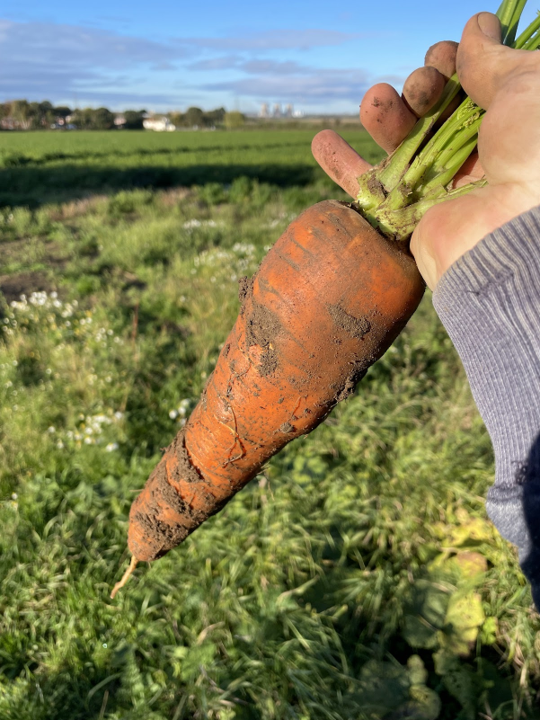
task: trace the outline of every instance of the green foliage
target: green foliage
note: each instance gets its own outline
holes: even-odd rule
[[[143,128],[144,111],[127,110],[124,113],[125,124],[124,122],[123,127],[124,129],[135,130],[142,130]]]
[[[52,104],[48,101],[38,102],[29,102],[26,100],[21,99],[9,101],[4,103],[0,103],[0,120],[6,123],[5,127],[28,130],[29,129],[40,129],[47,128],[57,117],[62,116],[64,110],[70,112],[68,108],[53,108]]]
[[[237,111],[231,111],[226,113],[224,117],[224,124],[227,129],[237,129],[242,127],[245,123],[245,117],[241,112]]]
[[[176,128],[208,128],[215,129],[216,126],[222,126],[226,113],[224,108],[220,108],[210,111],[204,111],[197,107],[189,107],[185,113],[170,113],[169,116]]]
[[[108,204],[108,210],[111,215],[121,215],[135,213],[141,206],[150,205],[153,201],[153,195],[150,191],[144,190],[128,192],[124,191],[112,196]]]
[[[494,474],[491,448],[454,352],[427,298],[404,333],[361,383],[356,394],[340,406],[314,433],[291,444],[241,493],[178,549],[150,566],[141,566],[114,603],[107,596],[127,562],[126,535],[129,506],[166,446],[191,413],[238,311],[238,279],[253,274],[266,251],[300,209],[330,195],[326,182],[283,187],[243,173],[220,183],[210,173],[192,189],[126,189],[28,209],[20,205],[0,212],[3,267],[0,284],[5,294],[0,322],[0,717],[9,720],[153,720],[203,718],[218,720],[447,720],[536,718],[540,682],[538,620],[514,553],[487,522],[482,500]],[[88,164],[134,162],[135,133],[116,134],[120,144],[102,148],[108,159],[87,159]],[[286,133],[273,155],[282,159],[304,139],[304,163],[309,166],[307,134]],[[62,148],[82,161],[89,137],[81,133],[80,143]],[[230,133],[221,154],[228,156],[241,134]],[[30,147],[12,149],[38,159],[29,134]],[[200,145],[188,152],[215,157]],[[48,169],[65,161],[48,159]]]
[[[75,110],[72,117],[72,121],[78,129],[87,130],[109,130],[114,128],[114,114],[106,108],[101,107],[96,109],[91,108],[87,108],[79,110]]]

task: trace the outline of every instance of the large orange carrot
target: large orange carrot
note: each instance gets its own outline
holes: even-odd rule
[[[241,312],[225,344],[200,400],[187,423],[169,447],[130,510],[129,547],[135,559],[150,561],[163,555],[178,544],[211,515],[217,512],[260,471],[265,462],[293,439],[314,429],[339,401],[347,397],[368,369],[389,347],[416,308],[425,288],[408,249],[386,240],[349,205],[326,200],[306,210],[287,229],[264,260],[253,279],[240,284]]]

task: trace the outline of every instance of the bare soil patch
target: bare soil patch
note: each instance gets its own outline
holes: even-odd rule
[[[25,272],[9,275],[0,275],[0,291],[8,303],[20,300],[21,295],[29,296],[33,292],[45,291],[49,292],[55,289],[53,282],[47,276],[44,272],[38,271],[34,272]]]

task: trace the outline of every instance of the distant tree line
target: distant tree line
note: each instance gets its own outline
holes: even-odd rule
[[[173,112],[168,115],[172,123],[178,128],[201,128],[224,127],[231,129],[243,126],[245,122],[245,116],[238,111],[233,111],[227,112],[224,107],[209,111],[204,111],[197,107],[190,107],[185,113]]]
[[[122,113],[115,113],[104,107],[97,108],[71,109],[66,106],[55,106],[48,101],[38,102],[30,102],[26,100],[13,100],[0,104],[0,128],[7,129],[33,130],[51,128],[74,128],[88,130],[143,129],[143,122],[147,114],[145,110],[127,110]],[[245,117],[238,111],[227,112],[223,107],[208,112],[196,107],[189,107],[186,112],[172,112],[164,114],[176,128],[203,128],[224,127],[232,129],[244,125]]]
[[[185,113],[177,112],[170,113],[169,117],[172,123],[177,127],[183,127],[190,128],[197,127],[201,128],[208,127],[214,127],[223,124],[226,113],[225,108],[220,108],[210,111],[204,111],[197,107],[189,107]]]
[[[122,114],[123,123],[116,122],[118,115],[104,107],[79,109],[73,110],[66,106],[54,106],[49,101],[37,102],[29,102],[25,100],[14,100],[0,104],[0,126],[6,129],[20,129],[24,130],[74,126],[81,129],[109,130],[118,127],[125,127],[129,129],[142,129],[145,110],[129,110]]]
[[[109,130],[117,128],[124,129],[143,129],[143,121],[146,111],[144,110],[128,110],[120,114],[115,114],[105,107],[101,107],[96,109],[91,108],[79,109],[73,111],[69,118],[70,124],[74,125],[77,129],[92,130]]]
[[[50,126],[58,118],[63,120],[71,114],[71,109],[67,107],[54,107],[49,101],[37,102],[29,102],[26,100],[18,99],[0,104],[0,122],[1,126],[6,128],[29,129],[37,129]]]

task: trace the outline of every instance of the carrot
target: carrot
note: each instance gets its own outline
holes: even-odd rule
[[[176,546],[259,473],[264,463],[294,438],[310,432],[325,419],[335,405],[352,393],[357,382],[392,343],[420,302],[425,287],[409,251],[386,241],[350,206],[334,201],[324,201],[306,210],[288,228],[268,254],[252,281],[244,280],[241,289],[242,308],[198,404],[187,423],[165,453],[130,512],[129,549],[138,560],[152,561]]]

